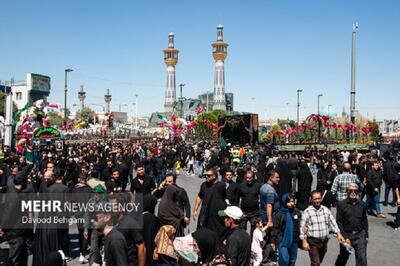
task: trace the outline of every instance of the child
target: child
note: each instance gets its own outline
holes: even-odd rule
[[[262,219],[258,217],[255,221],[255,229],[253,233],[251,248],[253,266],[260,266],[263,259],[262,251],[262,248],[264,244],[263,234],[262,232],[266,230],[267,226],[263,227]]]

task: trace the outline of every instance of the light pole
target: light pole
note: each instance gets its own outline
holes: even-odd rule
[[[251,102],[251,108],[253,115],[255,111],[255,97],[252,97],[251,100],[252,104]]]
[[[320,114],[320,97],[324,96],[322,95],[324,94],[318,94],[318,102],[317,106],[318,110],[317,109],[318,113],[318,143],[320,143],[321,135],[321,120],[319,116]]]
[[[206,94],[207,92],[206,97],[206,111],[208,114],[209,110],[209,90],[207,90]]]
[[[328,116],[330,119],[330,109],[332,106],[330,103],[328,106]]]
[[[297,125],[299,125],[299,109],[300,105],[299,96],[300,92],[304,91],[302,89],[298,89],[297,92]]]
[[[128,105],[126,104],[119,104],[119,112],[123,111],[122,110],[122,106],[126,107]]]
[[[289,121],[289,102],[287,102],[286,105],[286,109],[287,121]]]
[[[138,124],[138,94],[135,94],[135,127],[137,130]]]
[[[67,122],[67,90],[68,92],[67,79],[68,73],[73,71],[73,69],[68,69],[70,68],[66,69],[65,70],[65,82],[64,99],[64,126],[66,126]]]
[[[183,118],[183,98],[182,93],[183,87],[187,84],[179,84],[180,90],[180,117]]]

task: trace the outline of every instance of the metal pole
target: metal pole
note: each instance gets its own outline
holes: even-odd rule
[[[321,94],[318,94],[318,108],[317,106],[318,110],[317,109],[318,113],[318,143],[320,143],[321,137],[321,120],[319,116],[320,114],[320,97],[324,95]]]
[[[67,83],[67,76],[68,72],[72,72],[74,70],[70,69],[65,69],[65,82],[64,99],[64,126],[66,126],[67,122],[67,88],[68,90]]]
[[[206,111],[209,112],[209,92],[207,89],[206,100]]]
[[[184,84],[179,84],[180,88],[180,117],[183,118],[183,98],[182,93],[183,87],[186,85]]]
[[[356,22],[354,25],[353,23],[352,42],[352,48],[351,67],[351,94],[350,113],[351,123],[355,124],[355,93],[356,95],[355,88],[355,74],[356,54],[356,29],[358,28],[358,24]]]
[[[12,99],[12,92],[10,88],[10,91],[6,91],[6,97],[5,116],[5,123],[4,146],[11,148],[12,144],[12,112],[13,108]],[[10,83],[10,87],[11,89],[13,85],[13,80],[12,79]],[[5,83],[5,87],[7,86]]]
[[[299,93],[303,91],[300,89],[298,89],[297,92],[297,125],[299,125],[299,110],[300,104],[299,97]]]
[[[138,94],[135,94],[135,127],[137,130],[138,124]]]
[[[64,126],[66,126],[67,122],[67,73],[68,73],[66,68],[65,71],[65,82],[64,99]]]
[[[352,41],[352,48],[351,69],[351,90],[350,115],[350,119],[352,124],[355,124],[355,115],[356,111],[355,106],[355,93],[356,95],[355,86],[355,74],[356,54],[356,30],[358,27],[358,23],[354,23],[356,24],[353,24]],[[354,140],[354,133],[350,131],[351,136],[351,140]]]
[[[286,105],[286,109],[287,119],[289,122],[289,107],[288,109],[289,104],[287,101]]]

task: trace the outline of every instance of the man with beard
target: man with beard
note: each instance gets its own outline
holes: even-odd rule
[[[202,228],[205,216],[204,210],[205,211],[206,210],[207,206],[210,202],[209,201],[210,197],[213,187],[217,182],[218,184],[218,179],[217,174],[214,169],[211,169],[207,170],[205,175],[206,179],[206,181],[201,184],[200,190],[196,198],[193,213],[193,220],[196,221],[197,219],[197,229]],[[201,207],[200,214],[199,215],[198,210],[201,205]]]
[[[106,163],[106,167],[101,173],[101,180],[104,181],[108,181],[111,177],[112,172],[114,165],[114,164],[112,159],[108,159]]]
[[[177,176],[172,173],[167,173],[165,177],[164,181],[162,181],[159,187],[153,191],[153,195],[160,200],[163,196],[165,191],[168,186],[172,185],[178,188],[177,199],[177,203],[182,212],[185,213],[184,218],[184,224],[185,226],[189,224],[190,223],[191,209],[190,202],[187,193],[185,189],[177,185],[176,182]]]
[[[381,213],[380,202],[380,190],[382,183],[382,173],[380,170],[380,165],[378,161],[374,161],[372,165],[372,169],[367,173],[367,185],[366,189],[367,195],[367,199],[365,203],[366,208],[371,211],[373,211],[369,209],[375,208],[376,214],[378,218],[386,218],[386,216],[385,215]]]
[[[120,179],[120,173],[118,169],[113,169],[112,172],[111,179],[107,181],[106,182],[107,193],[114,193],[123,192],[122,183]]]
[[[156,187],[153,179],[145,174],[145,170],[143,165],[139,163],[135,165],[136,177],[132,180],[131,187],[131,192],[141,193],[146,194],[150,194],[155,188]]]
[[[128,261],[127,244],[123,234],[117,230],[114,226],[114,222],[116,219],[115,214],[111,212],[107,212],[107,207],[105,202],[103,205],[95,215],[95,219],[92,220],[93,226],[96,229],[100,230],[105,239],[104,242],[104,258],[106,266],[129,266]]]
[[[234,173],[232,169],[228,168],[225,173],[226,193],[226,197],[230,205],[238,206],[239,204],[239,185],[233,181],[233,179]]]
[[[255,227],[254,219],[260,217],[259,206],[259,196],[261,184],[256,181],[254,177],[254,172],[248,169],[246,172],[245,181],[239,185],[239,196],[241,200],[240,203],[240,207],[244,214],[241,225],[244,230],[248,229],[247,228],[247,222],[250,222],[251,228],[251,237]]]
[[[239,207],[235,206],[229,206],[224,210],[220,210],[218,213],[219,216],[224,217],[224,221],[225,225],[229,230],[229,234],[224,240],[226,247],[225,252],[227,256],[230,260],[230,265],[235,266],[245,266],[250,265],[251,251],[251,239],[245,230],[242,229],[240,225],[240,221],[243,217],[243,213]]]
[[[354,183],[350,183],[347,187],[347,198],[341,201],[337,205],[337,209],[336,220],[338,225],[346,240],[340,247],[340,252],[337,258],[335,265],[339,266],[346,265],[350,254],[346,249],[346,246],[350,245],[355,249],[356,265],[361,266],[367,265],[367,259],[366,252],[368,240],[368,223],[366,210],[362,201],[357,198],[358,190],[358,185]]]
[[[135,220],[135,218],[122,210],[118,209],[118,213],[115,213],[116,217],[116,229],[123,234],[125,238],[127,246],[128,261],[128,265],[132,266],[134,265],[143,266],[145,265],[146,255],[145,246],[143,238],[143,232],[139,229],[140,225],[140,221]],[[129,194],[125,193],[118,193],[110,197],[109,200],[112,204],[118,204],[120,206],[127,206],[130,202],[130,198]]]
[[[50,224],[38,224],[35,233],[35,240],[33,254],[33,266],[39,266],[44,265],[46,258],[50,252],[60,250],[64,248],[63,243],[63,238],[64,236],[62,230],[64,229],[60,229],[50,228]],[[51,200],[51,195],[45,193],[50,193],[55,187],[51,188],[55,181],[54,176],[61,176],[61,173],[58,171],[55,173],[51,171],[46,171],[44,174],[43,179],[40,186],[39,192],[44,195],[45,199]],[[39,212],[39,218],[48,218],[52,214],[45,212]]]

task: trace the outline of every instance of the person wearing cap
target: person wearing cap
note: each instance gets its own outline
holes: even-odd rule
[[[337,209],[336,220],[339,227],[345,238],[345,244],[350,244],[355,249],[356,266],[363,266],[367,265],[367,258],[366,254],[368,239],[368,223],[366,209],[363,202],[357,198],[358,186],[356,183],[350,183],[347,187],[347,198],[337,203]],[[346,265],[350,254],[346,249],[346,245],[340,245],[340,252],[337,258],[335,265]]]
[[[229,230],[228,235],[224,238],[224,242],[226,246],[226,255],[231,262],[230,266],[245,266],[250,265],[251,251],[251,240],[249,234],[245,230],[240,227],[240,221],[243,216],[243,212],[239,207],[235,206],[229,206],[224,210],[220,210],[218,213],[219,216],[224,217],[224,221],[225,225]]]

